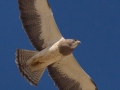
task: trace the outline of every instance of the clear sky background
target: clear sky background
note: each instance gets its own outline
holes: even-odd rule
[[[80,40],[82,43],[75,49],[73,53],[79,63],[88,74],[89,74],[96,84],[99,90],[120,90],[120,0],[49,0],[49,2],[54,14],[56,22],[62,34],[65,38],[72,38]],[[17,48],[27,49],[30,50],[34,50],[33,46],[32,46],[27,37],[23,29],[22,28],[21,22],[19,18],[19,13],[17,0],[0,0],[0,90],[57,90],[57,89],[53,82],[46,71],[42,77],[42,78],[37,87],[32,86],[21,76],[15,63],[15,53]]]

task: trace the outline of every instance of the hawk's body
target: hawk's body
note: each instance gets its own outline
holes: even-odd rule
[[[72,52],[74,49],[79,43],[79,41],[78,40],[70,39],[64,39],[57,27],[56,23],[55,23],[53,15],[50,7],[47,1],[48,0],[18,0],[19,3],[20,15],[21,13],[20,17],[22,21],[23,26],[31,42],[36,49],[38,51],[34,51],[24,50],[18,49],[16,53],[16,62],[21,73],[31,84],[36,85],[37,85],[45,69],[47,68],[50,75],[53,80],[54,80],[55,84],[59,89],[60,90],[97,90],[96,86],[95,85],[91,79],[84,71],[77,62],[73,55],[72,56]]]
[[[27,65],[31,65],[32,63],[33,69],[38,70],[41,68],[44,68],[51,64],[60,60],[63,60],[61,59],[65,56],[60,53],[59,52],[59,45],[58,47],[59,43],[60,42],[65,39],[61,38],[60,40],[51,46],[46,48],[39,52],[29,59],[26,63]]]

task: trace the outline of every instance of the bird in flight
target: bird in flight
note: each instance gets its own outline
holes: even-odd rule
[[[48,69],[49,74],[50,76],[53,80],[55,84],[58,88],[60,90],[98,90],[95,84],[92,80],[85,72],[78,63],[74,57],[72,53],[72,52],[77,46],[80,42],[79,40],[71,39],[65,39],[61,34],[56,24],[49,4],[47,0],[18,0],[19,7],[20,13],[20,18],[22,22],[23,27],[25,31],[33,46],[34,46],[36,50],[34,51],[21,49],[17,49],[16,54],[16,63],[22,76],[26,78],[32,85],[38,85],[40,79],[45,70]]]

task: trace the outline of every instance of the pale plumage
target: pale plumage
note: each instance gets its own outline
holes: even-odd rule
[[[78,40],[70,39],[64,39],[57,27],[56,23],[55,23],[53,15],[50,7],[47,1],[45,0],[18,0],[20,12],[20,17],[22,21],[23,27],[25,30],[31,42],[36,49],[38,51],[34,51],[24,50],[18,49],[16,53],[16,62],[21,73],[31,84],[36,85],[37,85],[45,69],[48,68],[48,71],[52,79],[54,80],[55,84],[59,89],[60,90],[97,90],[96,86],[91,79],[84,71],[77,62],[73,55],[72,56],[72,52],[76,46],[80,43]]]

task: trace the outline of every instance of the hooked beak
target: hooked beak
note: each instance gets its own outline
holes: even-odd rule
[[[78,40],[76,42],[79,44],[82,42]]]

